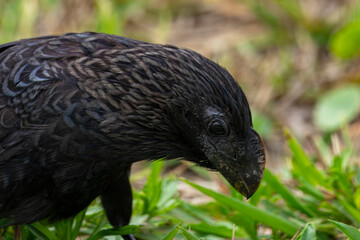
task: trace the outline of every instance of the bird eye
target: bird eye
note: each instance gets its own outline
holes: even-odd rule
[[[227,132],[225,126],[225,124],[218,120],[214,120],[216,121],[213,121],[210,125],[209,129],[212,134],[219,136],[225,135]]]

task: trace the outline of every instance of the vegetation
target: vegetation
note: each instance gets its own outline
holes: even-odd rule
[[[228,0],[218,1],[202,0],[198,1],[102,0],[80,1],[60,0],[2,0],[0,4],[0,43],[38,35],[87,30],[111,33],[153,42],[167,42],[192,48],[217,61],[226,67],[244,88],[254,112],[254,126],[265,139],[268,156],[268,166],[260,188],[250,200],[246,200],[223,180],[219,180],[215,186],[218,191],[199,185],[204,181],[214,180],[213,174],[186,163],[157,161],[135,172],[132,176],[132,182],[137,183],[146,178],[146,184],[136,184],[134,192],[134,210],[131,225],[120,229],[111,229],[98,199],[87,209],[72,219],[56,223],[39,222],[21,227],[22,239],[121,239],[121,234],[133,233],[138,239],[320,239],[360,239],[360,188],[359,147],[355,144],[359,140],[360,80],[358,67],[360,51],[360,4],[354,0],[340,2],[333,0],[309,1],[283,0]],[[198,204],[188,201],[178,189],[180,185],[199,191],[205,200]],[[189,180],[182,179],[174,172],[169,171],[181,165],[193,178]],[[14,227],[2,229],[1,235],[4,240],[14,238]],[[7,220],[0,220],[0,226],[5,225]]]
[[[292,182],[289,186],[284,184],[273,174],[267,170],[264,176],[263,183],[258,191],[249,201],[245,201],[241,195],[232,189],[231,195],[224,195],[184,179],[179,180],[171,176],[159,177],[164,164],[161,160],[152,163],[147,174],[148,180],[141,190],[134,192],[134,211],[132,225],[118,229],[111,229],[97,200],[89,208],[72,219],[50,225],[46,222],[36,223],[21,227],[23,239],[75,239],[80,236],[91,240],[122,234],[133,233],[141,239],[171,239],[182,236],[186,239],[221,239],[234,237],[256,239],[285,239],[293,236],[297,239],[325,239],[343,238],[344,234],[351,239],[358,239],[360,233],[355,227],[360,227],[360,169],[356,167],[349,167],[348,162],[351,156],[351,149],[345,149],[340,153],[332,157],[329,163],[322,162],[323,156],[318,159],[310,159],[299,144],[293,137],[286,133],[292,156],[289,161],[291,166],[288,174]],[[190,204],[178,197],[176,187],[179,181],[183,181],[204,194],[209,196],[215,200],[201,205]],[[2,234],[4,239],[13,239],[13,228],[6,228]],[[320,152],[329,152],[328,148],[320,143]],[[316,167],[315,162],[321,162],[324,166],[321,171]],[[111,239],[121,239],[120,237],[106,238]]]

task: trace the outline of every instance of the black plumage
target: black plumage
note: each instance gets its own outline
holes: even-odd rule
[[[9,218],[12,224],[24,224],[47,218],[57,220],[73,216],[91,203],[99,195],[110,223],[116,227],[128,225],[131,214],[131,190],[128,178],[131,164],[141,160],[183,158],[204,167],[219,171],[239,192],[248,197],[255,192],[261,180],[265,163],[264,151],[260,137],[252,128],[251,113],[245,96],[241,89],[225,69],[193,51],[172,46],[152,44],[107,34],[90,33],[42,37],[17,41],[0,46],[0,218]]]

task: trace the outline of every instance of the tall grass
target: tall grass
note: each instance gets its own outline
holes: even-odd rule
[[[170,175],[164,178],[160,176],[163,166],[163,161],[157,161],[151,164],[147,182],[140,191],[134,192],[134,210],[131,225],[118,229],[111,228],[97,199],[90,207],[71,219],[54,224],[50,224],[45,221],[23,226],[21,228],[23,239],[42,239],[46,240],[69,239],[122,239],[119,235],[131,233],[141,239],[222,239],[226,238],[273,239],[342,239],[344,235],[352,239],[359,239],[360,233],[357,229],[360,225],[360,168],[347,165],[351,154],[350,148],[346,148],[339,154],[332,156],[331,160],[325,167],[319,168],[316,164],[316,159],[309,157],[299,143],[290,134],[286,132],[291,153],[289,174],[292,181],[285,183],[274,174],[266,169],[261,186],[250,201],[246,201],[233,188],[230,195],[224,195],[184,179],[182,181],[215,200],[201,205],[190,204],[178,197],[176,187],[179,180]],[[12,239],[15,231],[9,226],[2,231],[2,239]]]

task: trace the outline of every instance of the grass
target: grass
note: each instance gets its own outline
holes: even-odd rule
[[[81,239],[122,239],[119,235],[131,233],[141,239],[225,239],[262,239],[317,239],[321,240],[334,239],[340,239],[345,235],[351,239],[358,239],[360,233],[356,228],[360,226],[360,169],[346,164],[351,156],[351,150],[347,148],[337,155],[332,156],[332,160],[323,168],[318,168],[315,163],[317,159],[310,158],[295,138],[286,132],[288,145],[291,152],[289,173],[291,182],[285,183],[274,174],[266,169],[261,186],[250,201],[245,201],[241,195],[232,189],[231,195],[225,195],[184,179],[180,180],[215,200],[201,205],[190,204],[180,198],[176,189],[179,180],[171,175],[160,177],[164,163],[160,161],[153,162],[148,173],[147,181],[140,191],[134,192],[134,211],[131,225],[118,229],[111,228],[97,199],[90,207],[71,219],[54,224],[50,224],[43,221],[21,227],[23,239],[40,239],[49,240],[66,239],[70,240]],[[2,239],[13,239],[14,231],[12,227],[3,229]]]

